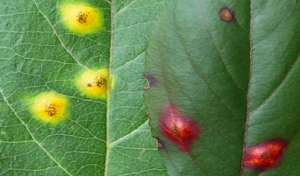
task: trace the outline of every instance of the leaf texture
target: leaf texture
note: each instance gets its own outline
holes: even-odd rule
[[[0,102],[0,175],[90,175],[166,175],[166,171],[156,148],[156,142],[151,136],[143,103],[143,93],[142,89],[146,82],[143,77],[144,67],[144,53],[150,32],[159,13],[163,6],[164,0],[129,0],[125,1],[117,0],[111,2],[103,0],[73,1],[64,1],[60,0],[50,1],[39,0],[25,1],[20,0],[14,1],[0,1],[0,87],[1,91]],[[100,10],[103,17],[103,25],[100,31],[83,35],[70,30],[64,25],[60,10],[63,3],[69,4],[83,3]],[[64,119],[56,124],[47,123],[35,118],[32,112],[32,100],[42,92],[50,92],[61,95],[67,100],[68,107]],[[78,89],[78,78],[81,72],[89,71],[94,72],[99,69],[105,69],[109,70],[108,82],[112,80],[114,86],[109,85],[107,99],[87,95]]]
[[[299,172],[297,158],[299,152],[296,148],[300,145],[298,141],[299,124],[298,91],[300,85],[298,64],[299,50],[299,25],[300,1],[273,1],[199,0],[173,1],[169,0],[151,35],[146,55],[146,75],[151,75],[151,87],[145,91],[145,103],[151,119],[152,132],[164,145],[160,152],[167,167],[169,175],[291,175],[295,175]],[[183,115],[190,117],[199,124],[202,130],[198,140],[194,142],[189,153],[182,151],[160,131],[162,115],[169,104],[173,104]],[[245,149],[275,138],[283,139],[288,142],[288,146],[285,150],[278,165],[261,171],[246,168],[242,166],[243,153]]]

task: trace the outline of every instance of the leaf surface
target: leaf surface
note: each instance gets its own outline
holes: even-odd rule
[[[291,175],[299,172],[297,159],[299,151],[297,151],[299,126],[299,87],[300,83],[298,66],[300,30],[299,21],[300,1],[277,1],[219,0],[214,1],[206,0],[199,0],[173,1],[169,0],[151,35],[146,55],[146,76],[151,84],[150,88],[145,91],[145,103],[150,116],[153,135],[158,138],[163,146],[160,152],[167,167],[169,175]],[[190,117],[199,124],[201,131],[199,139],[194,142],[190,152],[183,151],[165,136],[160,129],[163,128],[159,119],[166,119],[162,114],[171,103],[185,116]],[[260,171],[242,167],[243,150],[275,138],[285,139],[289,146],[285,149],[277,168],[273,167]],[[224,9],[228,9],[234,19],[230,21],[223,21],[220,13]]]
[[[164,0],[117,0],[110,2],[103,0],[77,1],[63,1],[59,0],[51,1],[36,0],[28,1],[8,1],[0,1],[0,87],[1,91],[0,102],[0,175],[114,175],[166,175],[166,171],[156,148],[156,142],[151,136],[143,104],[143,93],[142,89],[146,82],[143,77],[144,67],[144,53],[150,32],[163,5]],[[69,30],[63,23],[60,10],[62,3],[85,3],[100,10],[103,16],[103,25],[101,30],[94,33],[82,35]],[[47,123],[35,118],[32,112],[32,100],[42,92],[53,92],[65,98],[68,104],[64,119],[56,124]],[[109,84],[107,99],[87,95],[78,89],[78,76],[81,72],[90,71],[94,72],[98,69],[108,69],[110,73],[107,80],[113,82],[113,87]]]

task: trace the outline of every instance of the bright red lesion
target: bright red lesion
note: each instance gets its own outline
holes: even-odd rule
[[[192,119],[191,117],[183,115],[174,105],[170,104],[164,111],[160,119],[160,130],[165,137],[171,142],[176,145],[182,150],[185,152],[190,153],[191,146],[193,142],[197,140],[199,138],[198,136],[201,131],[197,122]]]
[[[281,139],[272,139],[256,146],[251,147],[245,150],[245,152],[243,161],[243,165],[246,169],[247,168],[264,171],[270,168],[272,168],[278,165],[281,157],[283,153],[287,146],[287,142],[285,140]]]

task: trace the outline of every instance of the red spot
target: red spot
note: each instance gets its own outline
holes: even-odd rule
[[[263,171],[264,171],[270,168],[276,167],[279,163],[281,157],[283,153],[287,146],[287,142],[285,140],[281,139],[273,139],[268,141],[267,141],[256,146],[251,147],[245,150],[243,162],[243,166],[247,168]]]
[[[171,142],[176,145],[183,151],[189,153],[190,153],[191,146],[193,142],[197,140],[199,138],[198,136],[201,131],[197,122],[192,119],[191,117],[183,115],[174,105],[170,104],[164,111],[160,119],[160,130],[165,137]]]

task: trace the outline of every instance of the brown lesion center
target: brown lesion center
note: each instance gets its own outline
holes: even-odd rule
[[[106,84],[107,80],[105,78],[101,77],[96,76],[98,77],[95,78],[94,85],[95,83],[97,87],[98,86],[100,88]]]
[[[82,24],[87,22],[87,19],[89,12],[81,12],[81,11],[77,14],[76,18],[77,16],[77,21]]]
[[[234,16],[232,11],[228,8],[224,8],[222,9],[221,9],[219,14],[221,19],[226,22],[228,22],[232,20],[233,20]]]
[[[57,111],[56,107],[57,109],[57,106],[56,105],[48,102],[45,104],[45,111],[49,116],[53,116],[56,115]]]

